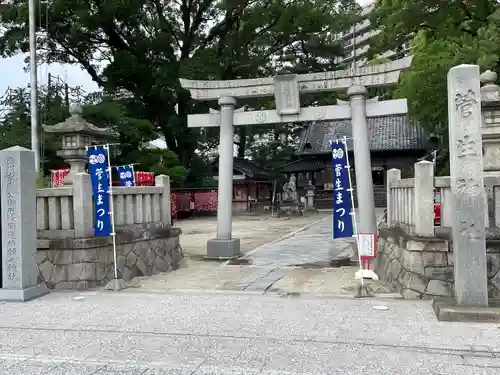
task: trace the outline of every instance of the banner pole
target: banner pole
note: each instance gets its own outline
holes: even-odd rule
[[[361,256],[359,249],[359,240],[358,236],[356,216],[353,189],[349,159],[347,143],[347,138],[343,137],[342,141],[344,145],[345,155],[346,153],[346,166],[348,175],[349,185],[349,190],[351,201],[351,218],[353,222],[354,235],[355,239],[357,255],[358,255],[359,267],[361,271],[363,269]],[[364,287],[364,281],[362,276],[361,281],[361,286]]]
[[[109,181],[108,192],[110,201],[109,205],[110,209],[109,215],[111,216],[111,228],[112,234],[111,232],[113,248],[114,264],[114,272],[115,280],[118,280],[117,258],[116,239],[115,227],[114,212],[114,206],[112,190],[112,169],[111,165],[110,156],[109,143],[103,146],[107,152],[107,159],[108,167]]]
[[[134,187],[137,186],[136,182],[135,173],[134,164],[130,164],[132,175],[134,186]],[[135,164],[137,164],[136,162]]]

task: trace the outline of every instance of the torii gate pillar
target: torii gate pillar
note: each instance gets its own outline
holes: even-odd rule
[[[377,233],[377,229],[373,187],[373,180],[371,172],[371,164],[370,147],[368,129],[366,111],[366,101],[367,87],[360,85],[351,86],[346,92],[350,100],[352,129],[355,169],[358,204],[359,223],[357,228],[359,233]],[[363,191],[359,192],[360,187]]]
[[[234,134],[233,125],[233,114],[236,101],[233,97],[225,96],[218,100],[220,107],[220,133],[219,156],[219,162],[217,218],[217,238],[208,240],[207,243],[207,259],[228,259],[240,256],[240,240],[237,238],[232,238],[232,207],[233,173]]]

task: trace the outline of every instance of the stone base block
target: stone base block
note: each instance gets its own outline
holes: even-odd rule
[[[39,284],[35,286],[22,289],[6,289],[0,288],[0,301],[17,302],[26,302],[34,299],[40,297],[49,293],[48,287],[44,284]]]
[[[212,239],[207,241],[207,254],[206,259],[217,259],[221,260],[228,259],[233,259],[238,257],[241,255],[240,248],[240,239],[236,238],[233,238],[228,240]]]
[[[480,307],[458,306],[453,299],[438,299],[433,301],[433,309],[439,321],[460,322],[492,323],[500,323],[500,301],[496,300],[490,300],[488,307]]]
[[[372,288],[368,285],[366,283],[362,285],[361,283],[358,283],[356,287],[356,293],[354,297],[356,298],[373,297],[374,297],[374,294]]]
[[[125,281],[122,279],[112,279],[105,287],[104,289],[107,290],[119,291],[125,289],[126,287]]]

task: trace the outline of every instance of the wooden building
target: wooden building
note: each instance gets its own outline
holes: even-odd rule
[[[386,207],[386,193],[385,186],[387,169],[396,168],[402,170],[402,178],[413,176],[413,164],[429,152],[428,138],[421,127],[417,124],[410,121],[408,115],[393,115],[367,118],[370,138],[370,144],[373,180],[376,206]],[[284,166],[281,171],[287,175],[296,174],[299,196],[304,194],[301,190],[311,181],[316,188],[316,206],[327,208],[331,207],[333,183],[332,163],[330,141],[347,137],[352,180],[355,187],[355,160],[352,150],[352,128],[350,119],[329,121],[313,122],[307,125],[301,137],[297,154],[298,160]]]
[[[250,160],[242,158],[233,158],[233,213],[254,212],[261,209],[268,204],[271,200],[273,181],[271,173],[259,167]],[[218,159],[214,164],[213,171],[215,181],[218,177]]]

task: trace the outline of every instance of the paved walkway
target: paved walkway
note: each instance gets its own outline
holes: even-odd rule
[[[376,375],[396,374],[497,375],[500,368],[500,345],[498,325],[478,324],[442,323],[436,321],[428,301],[383,301],[340,298],[288,298],[239,293],[140,293],[126,292],[87,292],[80,295],[82,299],[74,300],[75,293],[55,293],[25,304],[0,304],[0,373],[12,375],[44,374],[49,375],[240,375],[248,374],[273,375],[338,375],[353,374]],[[387,305],[388,311],[376,311],[373,305]]]
[[[330,215],[306,229],[293,234],[289,235],[284,238],[258,247],[243,257],[248,260],[254,266],[279,267],[320,264],[329,265],[332,260],[349,250],[353,253],[354,247],[354,241],[352,238],[346,239],[338,239],[334,240],[332,237],[333,220]]]
[[[332,240],[332,215],[325,218],[319,220],[312,216],[308,227],[292,232],[280,239],[258,247],[243,256],[236,263],[221,265],[217,263],[205,262],[187,261],[187,266],[168,274],[157,275],[137,280],[137,286],[143,290],[224,290],[260,293],[294,294],[309,293],[324,295],[353,295],[355,291],[354,274],[358,268],[354,267],[331,268],[331,261],[338,258],[349,259],[354,253],[354,240],[350,238]],[[387,293],[391,291],[380,282],[376,282],[377,293]]]

